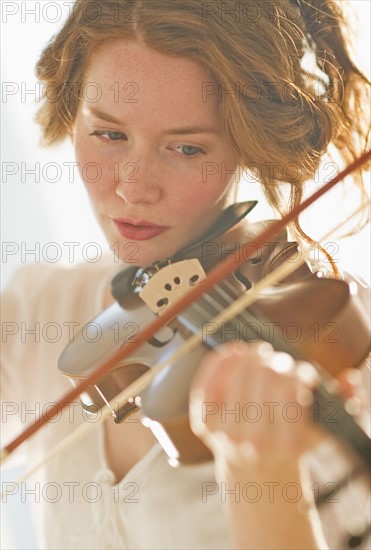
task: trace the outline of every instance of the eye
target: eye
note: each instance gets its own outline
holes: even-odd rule
[[[191,157],[195,156],[200,153],[205,154],[204,150],[199,147],[188,145],[177,145],[173,148],[178,152],[180,153],[184,156]]]
[[[124,140],[127,136],[123,133],[118,131],[104,131],[96,130],[92,132],[89,136],[93,136],[97,137],[102,140],[107,141],[119,141]]]

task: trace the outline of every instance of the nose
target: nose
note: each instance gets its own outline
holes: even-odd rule
[[[141,204],[155,204],[160,200],[162,193],[162,189],[158,182],[160,172],[155,168],[154,163],[146,159],[142,158],[135,161],[116,163],[115,170],[116,171],[115,178],[117,182],[116,190],[116,194],[127,203],[132,205]]]

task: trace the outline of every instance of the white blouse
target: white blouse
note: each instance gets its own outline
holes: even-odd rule
[[[217,494],[213,463],[172,468],[160,446],[156,445],[116,485],[114,475],[106,463],[103,441],[103,429],[100,425],[74,447],[57,456],[17,489],[22,501],[31,505],[37,536],[41,548],[50,549],[188,549],[229,549],[230,544],[220,498]],[[117,266],[108,259],[95,264],[86,264],[73,268],[59,268],[52,265],[29,265],[18,272],[2,299],[3,338],[2,355],[2,399],[3,405],[2,444],[11,439],[35,418],[35,413],[47,414],[49,405],[70,389],[70,382],[57,372],[57,361],[69,338],[101,311],[107,284]],[[59,441],[83,421],[89,421],[78,402],[70,406],[54,421],[39,431],[36,436],[21,446],[20,450],[30,466],[37,461]]]
[[[231,548],[223,506],[223,499],[215,480],[213,463],[172,468],[160,446],[156,445],[116,484],[113,472],[107,466],[104,448],[103,428],[99,425],[81,441],[49,462],[18,488],[24,502],[31,505],[35,527],[40,548],[51,549],[134,549],[178,549],[191,550]],[[70,389],[70,382],[58,373],[56,366],[59,355],[73,335],[102,310],[107,284],[118,265],[108,258],[94,264],[87,263],[71,268],[61,268],[54,265],[29,265],[18,272],[2,299],[2,445],[19,433],[27,424],[35,419],[35,413],[47,414],[49,405]],[[367,515],[367,492],[363,484],[355,485],[349,483],[344,491],[335,491],[334,497],[321,507],[325,534],[331,548],[342,548],[347,537],[347,528],[364,520]],[[77,402],[63,410],[57,419],[42,429],[18,450],[31,466],[83,421],[89,421]],[[334,455],[324,446],[317,457],[312,457],[313,468],[319,469],[318,490],[330,481],[336,484],[342,469],[340,461],[335,472]]]

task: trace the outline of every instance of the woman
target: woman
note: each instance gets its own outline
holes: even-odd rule
[[[240,167],[259,167],[259,178],[271,205],[283,212],[282,183],[290,184],[290,207],[301,200],[304,181],[312,178],[324,153],[332,144],[346,161],[358,153],[366,139],[367,126],[359,115],[366,81],[349,58],[340,27],[340,13],[331,2],[291,1],[269,2],[97,1],[78,0],[65,26],[43,52],[36,71],[45,88],[45,101],[38,118],[48,145],[69,137],[73,142],[79,169],[97,218],[117,259],[143,267],[170,256],[203,236],[233,202]],[[212,450],[217,468],[217,483],[212,462],[171,469],[151,432],[134,417],[119,426],[110,421],[44,467],[43,474],[32,482],[40,495],[37,508],[41,546],[52,548],[322,548],[342,542],[340,526],[333,539],[320,525],[313,498],[313,488],[302,454],[324,437],[320,429],[309,421],[308,406],[300,398],[314,382],[303,382],[294,370],[294,361],[262,345],[230,344],[207,356],[195,380],[191,408],[194,430]],[[5,402],[17,399],[28,410],[37,403],[43,413],[69,386],[55,371],[55,364],[72,333],[113,301],[108,284],[118,264],[107,259],[70,270],[33,266],[18,274],[4,299],[6,322],[46,325],[53,323],[65,329],[59,339],[43,338],[41,342],[9,338],[3,356]],[[266,415],[257,424],[225,419],[211,414],[205,421],[199,411],[209,402],[231,409],[237,403],[278,403],[281,407],[299,401],[304,410],[297,422],[288,422],[282,414],[274,419]],[[78,408],[71,407],[26,445],[30,460],[36,458],[85,419]],[[19,415],[7,413],[7,427],[22,420],[22,406]],[[317,63],[307,70],[303,61],[311,52]],[[265,492],[255,498],[245,492],[251,483],[254,490]],[[294,497],[288,489],[299,491]]]

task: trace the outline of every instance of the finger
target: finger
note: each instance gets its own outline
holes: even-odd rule
[[[367,408],[367,395],[362,383],[362,373],[357,369],[346,369],[338,376],[338,393],[344,398],[344,406],[348,413],[358,417],[360,416],[363,410]]]
[[[189,407],[189,411],[191,426],[194,432],[200,436],[205,437],[206,432],[212,430],[218,422],[217,414],[220,408],[220,404],[225,400],[226,396],[229,392],[229,386],[234,377],[233,373],[236,364],[242,353],[240,348],[245,347],[238,344],[228,344],[208,353],[202,361],[199,369],[192,382],[190,392]]]

